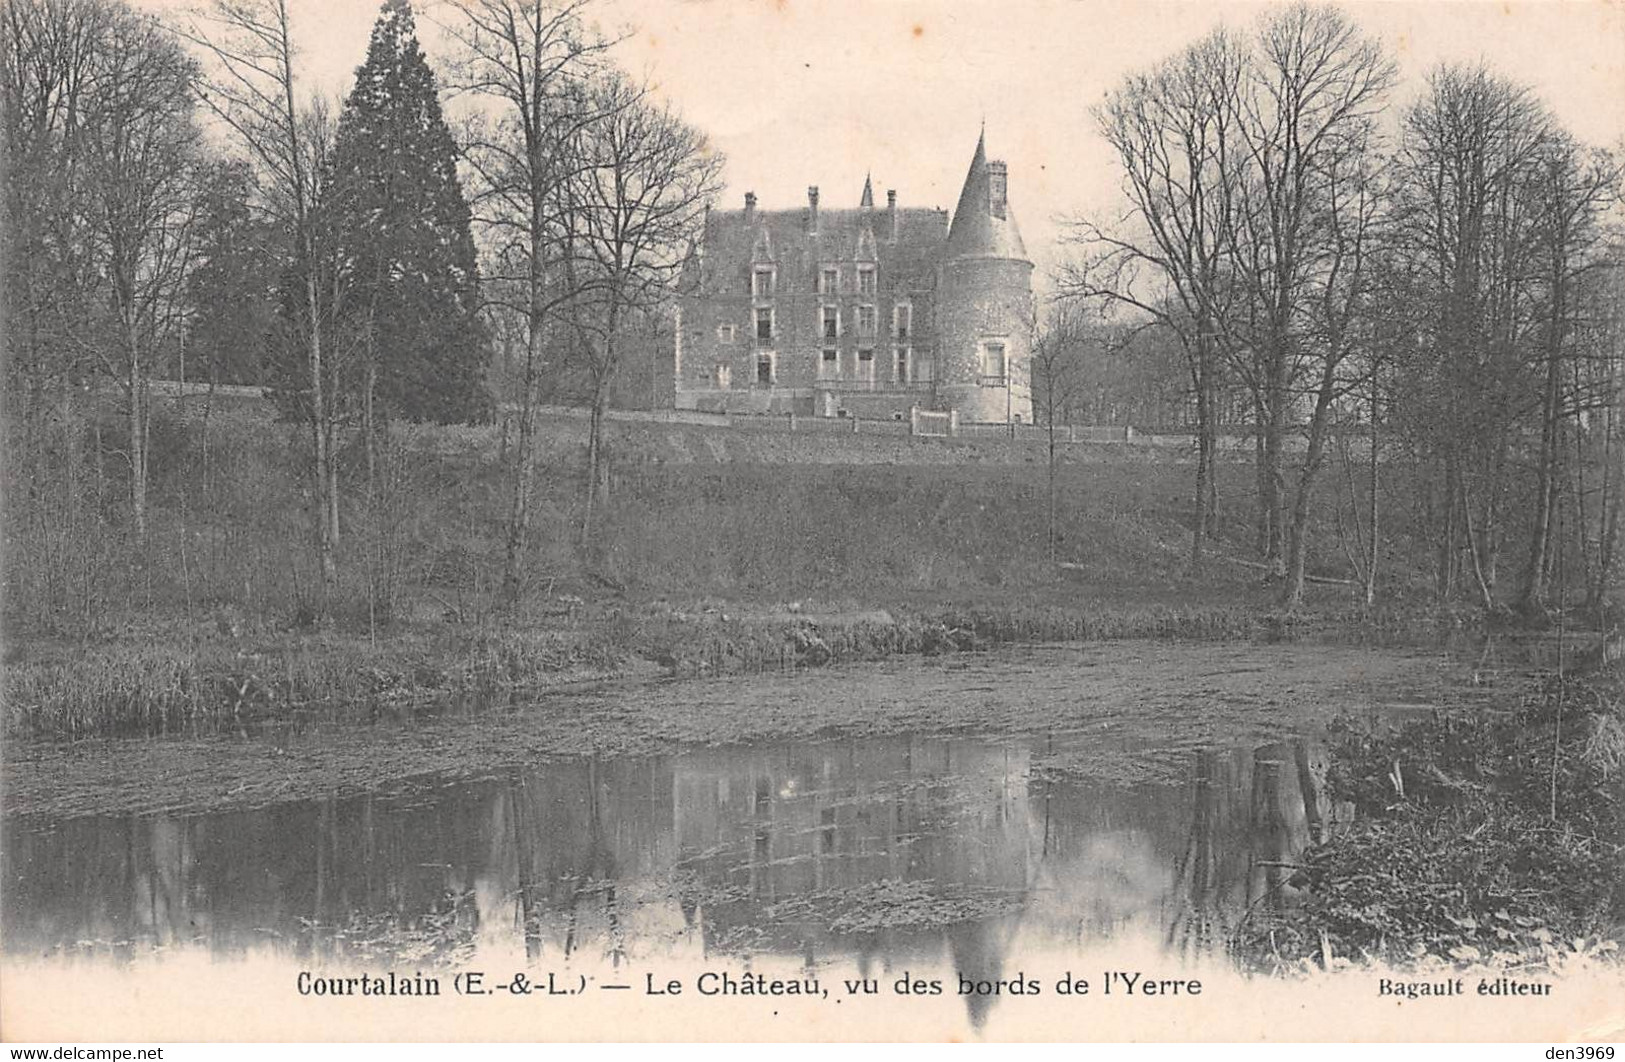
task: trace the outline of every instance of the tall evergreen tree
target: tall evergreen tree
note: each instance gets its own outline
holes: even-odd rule
[[[367,57],[341,115],[328,184],[327,224],[342,257],[346,313],[359,318],[366,353],[360,399],[363,409],[381,403],[380,414],[446,423],[484,420],[492,407],[484,376],[490,347],[478,316],[476,252],[470,231],[470,211],[456,176],[456,147],[442,115],[435,80],[419,45],[409,0],[386,0],[372,33]]]

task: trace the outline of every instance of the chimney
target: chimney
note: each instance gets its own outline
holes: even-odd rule
[[[809,186],[808,191],[809,208],[807,228],[808,233],[817,233],[819,218],[819,190],[817,186]]]
[[[897,240],[899,233],[899,221],[897,207],[897,194],[895,190],[887,190],[889,238],[894,244]]]
[[[745,223],[747,227],[753,225],[755,221],[756,205],[756,194],[752,191],[745,193]]]
[[[987,165],[989,177],[989,205],[991,213],[997,218],[1004,219],[1008,217],[1007,192],[1007,165],[1004,160],[990,161]]]

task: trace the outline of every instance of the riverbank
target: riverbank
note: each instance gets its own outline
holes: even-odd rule
[[[1397,727],[1372,728],[1369,721],[1342,720],[1330,746],[1329,791],[1346,812],[1301,858],[1303,867],[1292,880],[1294,898],[1251,919],[1240,945],[1249,963],[1271,970],[1333,969],[1376,962],[1418,970],[1476,965],[1501,970],[1556,970],[1578,960],[1617,956],[1625,928],[1625,663],[1617,662],[1553,674],[1542,685],[1490,712],[1444,707]]]
[[[533,626],[445,624],[391,632],[382,638],[343,632],[281,632],[255,638],[182,628],[144,639],[128,638],[101,644],[27,644],[5,669],[5,731],[8,737],[70,738],[177,733],[200,734],[295,721],[368,722],[386,716],[436,715],[461,706],[504,704],[559,686],[611,679],[781,672],[900,656],[936,656],[1016,644],[1156,638],[1189,640],[1293,638],[1334,630],[1346,639],[1383,639],[1424,622],[1459,622],[1455,616],[1329,608],[1287,615],[1250,605],[1206,604],[1095,605],[946,603],[891,610],[801,602],[762,606],[702,600],[681,608],[660,604],[591,606],[574,599],[546,622]]]
[[[713,746],[748,747],[783,741],[865,741],[890,735],[960,735],[1033,744],[1050,751],[1033,765],[1047,777],[1087,778],[1119,790],[1187,785],[1195,760],[1215,749],[1252,748],[1290,735],[1317,733],[1335,715],[1471,696],[1461,665],[1436,652],[1283,642],[1116,640],[1073,645],[1022,646],[929,659],[907,656],[798,673],[721,676],[674,681],[656,678],[608,680],[517,692],[511,700],[454,704],[407,721],[386,714],[366,724],[325,721],[314,713],[236,729],[141,740],[7,741],[5,748],[6,816],[60,820],[90,815],[198,814],[357,796],[432,790],[454,780],[498,777],[557,761],[634,764],[639,757],[668,756]]]

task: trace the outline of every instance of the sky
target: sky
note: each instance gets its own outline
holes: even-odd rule
[[[1067,217],[1111,218],[1123,206],[1111,151],[1095,131],[1089,109],[1127,74],[1144,69],[1223,22],[1245,27],[1271,4],[1254,0],[620,0],[597,0],[595,8],[605,30],[625,32],[620,61],[671,101],[728,159],[720,208],[738,208],[751,190],[766,209],[803,207],[809,185],[819,185],[824,207],[856,207],[865,175],[872,172],[877,199],[896,188],[900,205],[953,207],[984,120],[989,155],[1009,163],[1011,205],[1041,273],[1056,264]],[[1480,60],[1536,90],[1563,123],[1582,140],[1603,146],[1625,143],[1625,0],[1370,0],[1342,5],[1361,27],[1384,42],[1401,69],[1392,107],[1401,109],[1420,92],[1427,71],[1440,63]],[[378,4],[369,0],[291,0],[301,62],[312,84],[342,96],[362,60]],[[415,0],[424,45],[432,60],[443,45],[434,23],[450,14],[438,0]]]

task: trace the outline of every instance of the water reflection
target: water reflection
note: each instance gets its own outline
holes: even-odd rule
[[[48,825],[5,823],[3,932],[7,952],[126,956],[157,947],[197,947],[219,958],[269,946],[298,960],[454,963],[495,950],[544,959],[629,962],[669,955],[784,955],[813,966],[834,959],[854,960],[861,975],[875,962],[948,959],[965,975],[998,980],[1017,939],[1069,946],[1151,932],[1182,954],[1221,948],[1249,907],[1279,901],[1295,854],[1322,823],[1319,750],[1301,741],[1195,754],[1182,784],[1116,787],[1065,767],[1097,752],[1040,739],[995,741],[905,737],[708,750],[668,757],[551,763],[483,782],[426,787],[405,794],[304,802],[220,815],[87,818]]]

